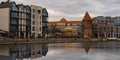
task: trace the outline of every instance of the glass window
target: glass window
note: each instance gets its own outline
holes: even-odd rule
[[[41,28],[40,26],[40,30],[41,32]]]
[[[35,13],[35,9],[34,10],[33,8],[32,13]]]
[[[30,31],[30,28],[28,27],[26,27],[26,31]]]
[[[13,19],[11,19],[11,24],[17,24],[17,21],[19,20]]]
[[[10,10],[14,11],[18,11],[18,10],[17,6],[13,3],[12,5],[12,9]]]
[[[18,17],[18,13],[15,12],[11,12],[11,17]]]
[[[35,21],[34,20],[32,24],[35,25]]]
[[[26,19],[30,19],[30,15],[28,14],[26,14]]]
[[[26,21],[26,25],[30,25],[30,21]]]
[[[32,27],[32,31],[35,31],[35,27]]]
[[[20,12],[24,12],[24,7],[22,6],[20,6]]]
[[[12,31],[17,31],[17,26],[11,26],[10,29]]]
[[[35,19],[35,15],[33,15],[33,19]]]
[[[28,7],[26,7],[26,12],[29,13],[30,13],[30,8]]]

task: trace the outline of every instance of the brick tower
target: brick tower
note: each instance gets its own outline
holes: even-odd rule
[[[82,21],[82,26],[83,38],[92,38],[92,20],[88,12],[86,12],[84,17]]]

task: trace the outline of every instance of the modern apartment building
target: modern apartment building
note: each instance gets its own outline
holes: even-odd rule
[[[30,19],[31,15],[31,10],[29,6],[27,5],[24,6],[23,4],[19,4],[18,6],[17,4],[18,10],[18,14],[19,18],[18,23],[18,32],[19,30],[18,34],[20,38],[29,38],[31,33],[31,17]]]
[[[0,36],[5,36],[15,38],[15,37],[18,38],[28,38],[32,37],[34,38],[38,38],[42,36],[46,36],[44,35],[47,34],[48,28],[47,23],[48,23],[47,19],[48,21],[48,13],[46,9],[47,8],[42,8],[41,6],[37,6],[33,5],[29,6],[30,5],[17,4],[14,2],[12,2],[8,0],[9,1],[3,2],[1,2],[0,5],[0,21],[3,21],[1,22],[0,23]]]
[[[31,36],[35,38],[38,38],[42,36],[42,7],[33,5],[29,6],[31,7]]]
[[[31,19],[30,18],[29,20],[30,16],[31,11],[30,13],[30,8],[31,7],[22,5],[18,5],[14,2],[10,2],[9,0],[5,2],[1,2],[0,7],[0,22],[1,20],[0,25],[0,29],[8,32],[9,33],[8,37],[12,37],[21,38],[19,37],[23,38],[27,38],[31,36],[29,34],[31,33],[30,28],[30,23]]]

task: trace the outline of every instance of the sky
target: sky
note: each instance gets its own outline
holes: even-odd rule
[[[19,4],[32,5],[36,5],[41,6],[47,9],[49,14],[49,21],[58,21],[62,18],[66,18],[68,20],[82,20],[84,15],[86,11],[88,11],[91,17],[102,16],[114,16],[112,17],[116,16],[120,16],[120,7],[119,9],[120,4],[120,0],[12,0],[10,1],[14,1],[18,3]],[[1,1],[7,1],[5,0],[0,0]]]

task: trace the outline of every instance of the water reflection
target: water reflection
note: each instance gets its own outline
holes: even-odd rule
[[[46,44],[32,44],[26,45],[22,44],[24,45],[0,45],[0,60],[18,60],[16,59],[22,60],[26,58],[27,59],[32,59],[44,56],[46,56],[46,55],[48,51],[48,45]]]
[[[49,50],[46,57],[38,58],[33,60],[119,60],[120,58],[120,43],[118,42],[114,42],[110,41],[112,42],[97,43],[87,43],[83,44],[79,43],[69,43],[55,44],[50,44],[49,46]],[[85,46],[89,47],[89,51],[87,54],[84,48],[87,47]]]
[[[120,58],[120,44],[119,42],[115,42],[111,41],[110,42],[94,43],[87,43],[89,42],[82,44],[84,43],[66,43],[50,44],[37,44],[21,45],[1,45],[0,48],[0,60],[17,60],[15,59],[19,60],[17,59],[22,60],[119,60]],[[49,46],[49,50],[48,48]]]
[[[86,53],[88,53],[91,48],[91,44],[88,42],[84,43],[83,44],[83,48],[84,48]]]

